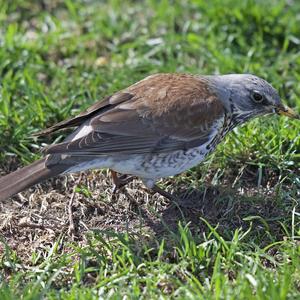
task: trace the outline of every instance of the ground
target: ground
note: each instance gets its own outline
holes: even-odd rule
[[[109,170],[97,170],[55,178],[0,203],[0,299],[138,299],[142,298],[215,299],[298,299],[300,295],[300,215],[299,211],[300,189],[300,121],[269,116],[255,120],[231,133],[206,161],[181,175],[161,180],[158,185],[177,196],[178,202],[172,202],[146,189],[138,178],[115,194]],[[197,74],[252,73],[263,77],[272,83],[287,104],[299,112],[300,102],[299,3],[295,1],[203,1],[61,1],[4,1],[0,1],[0,175],[5,174],[38,158],[43,147],[55,141],[61,140],[66,133],[62,132],[47,138],[36,139],[32,134],[59,121],[76,114],[98,100],[151,74],[159,72],[185,72]]]

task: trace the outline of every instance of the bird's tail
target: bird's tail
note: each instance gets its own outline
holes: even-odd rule
[[[58,175],[64,171],[63,166],[58,165],[52,166],[48,169],[45,165],[46,158],[43,158],[27,166],[0,178],[0,202],[34,185],[54,176]]]

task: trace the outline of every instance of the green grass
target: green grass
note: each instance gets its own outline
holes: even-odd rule
[[[5,167],[10,156],[25,164],[39,157],[41,148],[53,140],[32,138],[33,133],[79,112],[97,100],[156,72],[185,72],[202,74],[251,73],[264,77],[278,89],[285,102],[299,112],[300,102],[300,31],[299,20],[300,2],[274,0],[154,1],[100,1],[92,0],[80,1],[60,0],[48,1],[0,0],[0,164]],[[239,218],[229,213],[212,223],[199,219],[199,230],[191,230],[189,224],[179,224],[178,229],[163,237],[137,236],[130,232],[122,234],[91,232],[84,246],[67,241],[63,234],[50,245],[45,245],[42,251],[32,252],[30,261],[24,262],[22,256],[7,245],[3,236],[0,266],[0,299],[98,299],[102,297],[106,299],[144,299],[167,298],[190,299],[300,299],[300,217],[299,213],[300,185],[300,122],[272,116],[255,120],[233,132],[204,164],[172,180],[173,184],[183,182],[188,187],[201,188],[203,182],[209,180],[214,186],[225,185],[237,191],[248,185],[256,191],[246,198],[235,193],[227,199],[220,197],[228,207],[248,204],[256,209],[241,212],[244,226],[235,227],[229,218]],[[280,216],[269,218],[268,210],[275,205]],[[270,200],[267,196],[267,189],[274,191]],[[59,133],[54,139],[62,138]]]
[[[71,254],[64,254],[64,249],[60,249],[63,240],[57,241],[49,251],[47,256],[39,263],[37,257],[32,257],[32,266],[25,271],[12,253],[7,253],[3,258],[4,269],[12,273],[9,283],[3,284],[0,293],[1,299],[39,299],[45,296],[49,299],[96,299],[100,296],[105,298],[118,299],[126,295],[131,299],[167,297],[171,296],[183,299],[299,299],[298,291],[300,277],[299,268],[300,258],[299,247],[292,238],[288,241],[275,243],[264,248],[260,248],[253,243],[246,243],[247,235],[251,229],[242,233],[239,229],[234,232],[231,239],[226,241],[213,228],[207,223],[210,233],[200,239],[191,234],[188,227],[179,225],[179,235],[174,237],[173,248],[169,250],[165,239],[150,248],[147,243],[137,246],[135,238],[129,235],[115,236],[111,235],[108,240],[106,235],[96,234],[89,238],[89,245],[83,248],[73,245]]]

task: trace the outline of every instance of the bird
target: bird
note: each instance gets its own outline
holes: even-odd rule
[[[197,75],[178,73],[159,73],[150,76],[97,102],[79,115],[56,124],[38,133],[39,136],[48,135],[59,130],[74,128],[72,133],[59,143],[50,145],[43,150],[44,156],[31,164],[0,178],[0,200],[4,200],[24,190],[49,178],[62,174],[78,172],[90,169],[110,169],[115,186],[121,186],[127,182],[120,174],[139,177],[147,188],[168,197],[168,193],[155,184],[160,179],[178,174],[201,163],[216,147],[231,130],[255,117],[270,114],[276,114],[298,119],[300,118],[293,110],[282,103],[279,94],[273,86],[263,79],[251,74]]]

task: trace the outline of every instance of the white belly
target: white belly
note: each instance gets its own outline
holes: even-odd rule
[[[81,163],[68,169],[65,173],[76,172],[91,169],[109,168],[121,173],[134,175],[143,178],[156,179],[170,176],[178,174],[200,163],[205,157],[207,150],[205,149],[206,145],[202,145],[202,146],[190,149],[186,151],[181,150],[170,153],[148,154],[111,156],[109,157],[106,156],[93,159],[89,161]]]
[[[109,168],[120,173],[138,176],[144,179],[149,179],[153,180],[178,174],[197,165],[204,160],[205,156],[213,150],[216,145],[212,145],[208,151],[207,146],[218,133],[219,129],[223,124],[224,119],[220,118],[215,124],[212,129],[210,138],[208,142],[197,147],[185,151],[181,150],[169,153],[160,153],[138,154],[131,155],[129,154],[114,154],[107,156],[99,156],[94,158],[90,157],[88,161],[83,162],[69,168],[65,173],[82,171],[88,169],[94,169]]]

